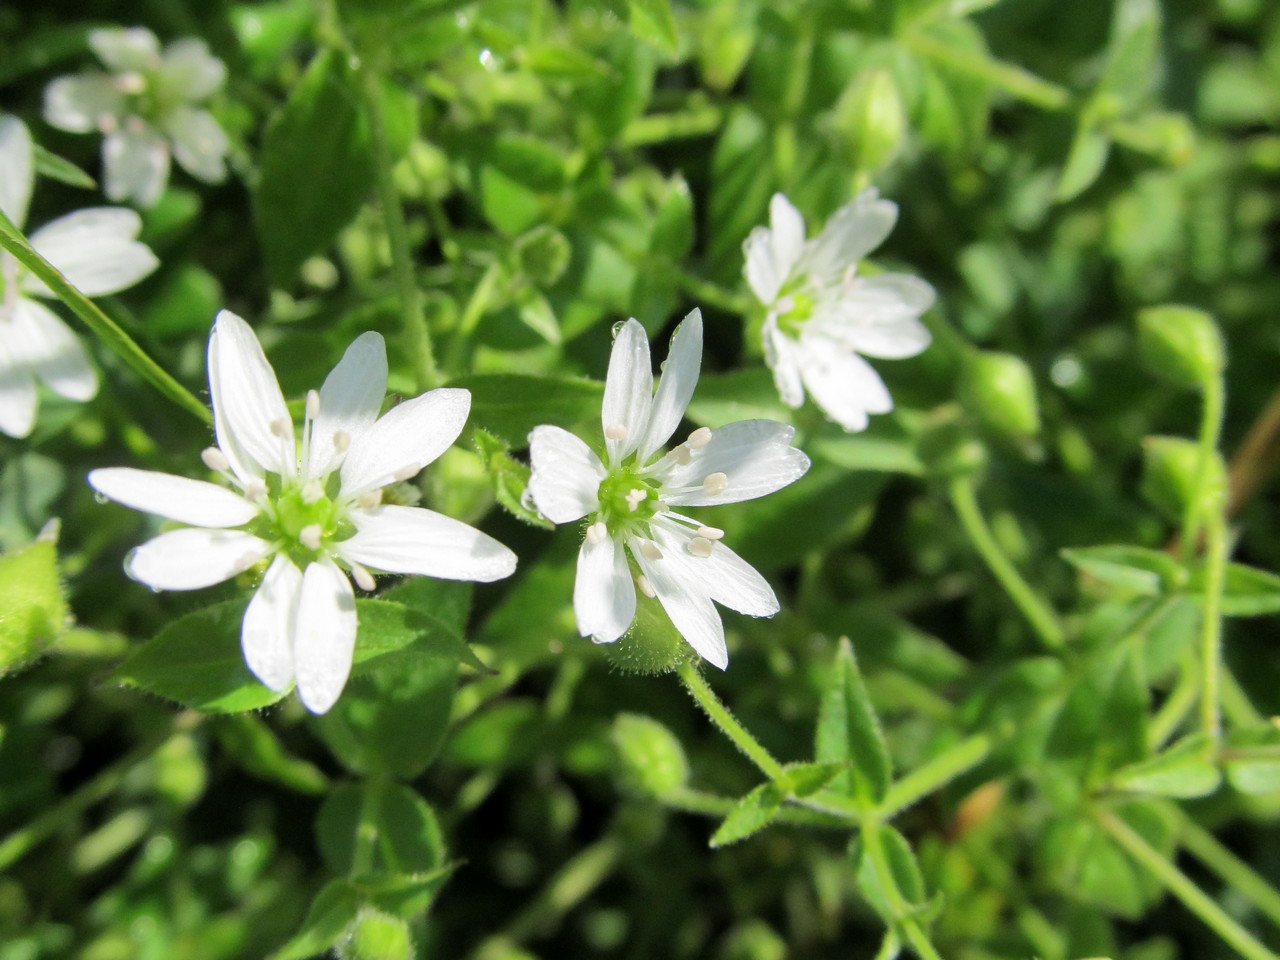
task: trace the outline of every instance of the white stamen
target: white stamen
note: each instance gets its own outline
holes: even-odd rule
[[[357,502],[360,507],[364,509],[373,509],[380,505],[382,501],[382,489],[378,488],[360,494],[357,498]]]
[[[652,599],[656,597],[656,591],[648,578],[643,574],[636,576],[636,583],[641,592],[647,597]]]
[[[351,439],[349,434],[344,431],[336,431],[333,437],[333,444],[336,451],[340,453],[346,452],[350,445]]]
[[[586,533],[586,538],[588,542],[594,545],[600,543],[607,537],[608,533],[606,524],[602,521],[598,521],[588,526]]]
[[[398,482],[405,482],[413,478],[416,474],[420,472],[421,467],[410,464],[397,471],[393,476],[394,480]]]
[[[682,444],[674,448],[669,452],[668,457],[680,465],[686,465],[690,463],[692,459],[692,453],[686,445]]]
[[[628,434],[627,428],[624,425],[618,424],[607,427],[604,432],[607,439],[619,441],[625,440]]]
[[[651,541],[644,541],[641,546],[641,552],[650,561],[657,561],[663,559],[663,555],[657,545]]]
[[[722,529],[706,526],[700,526],[697,530],[697,535],[700,537],[710,541],[718,541],[724,537],[724,532]]]
[[[313,503],[324,497],[324,488],[318,480],[313,479],[308,481],[302,488],[302,495],[304,503]]]
[[[283,438],[292,434],[292,422],[285,418],[279,418],[270,422],[269,428],[271,433],[278,437]]]
[[[242,573],[250,569],[258,562],[258,557],[251,553],[246,553],[236,562],[236,573]]]
[[[205,465],[211,470],[220,473],[224,473],[229,470],[230,465],[227,457],[217,446],[212,446],[202,451],[201,458]]]
[[[257,502],[265,500],[268,495],[268,490],[265,484],[259,481],[253,481],[245,487],[244,494],[246,498],[252,502]]]
[[[704,558],[710,557],[713,545],[712,541],[700,536],[696,536],[688,541],[687,548],[688,552],[695,557]]]
[[[307,392],[305,414],[307,419],[313,420],[317,418],[320,411],[320,396],[317,390],[312,389]]]
[[[299,542],[309,550],[318,550],[321,543],[323,532],[322,527],[318,524],[311,524],[302,528],[298,536]]]
[[[118,119],[114,115],[105,112],[98,115],[97,120],[97,126],[100,132],[105,135],[109,135],[117,131],[119,127]]]
[[[708,428],[704,426],[697,429],[691,433],[686,441],[687,446],[692,449],[700,449],[706,446],[712,438],[712,431]]]
[[[146,89],[147,84],[145,79],[139,72],[131,71],[118,75],[115,79],[115,85],[120,92],[127,95],[135,95],[143,93]]]
[[[660,500],[658,500],[654,507],[655,512],[664,514],[670,512],[670,506],[666,503]]]
[[[705,476],[702,487],[705,493],[710,496],[717,496],[723,493],[727,490],[729,484],[727,475],[722,472],[715,472]]]
[[[351,565],[351,574],[357,586],[362,590],[368,592],[373,592],[376,588],[376,581],[367,569],[357,563],[352,562]]]
[[[647,499],[649,491],[643,488],[634,488],[625,496],[630,512],[636,512],[641,502]]]

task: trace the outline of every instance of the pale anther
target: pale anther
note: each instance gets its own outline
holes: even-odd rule
[[[609,426],[605,430],[605,435],[607,439],[619,441],[625,440],[628,434],[627,428],[623,425],[619,424]]]
[[[603,541],[608,535],[607,527],[601,520],[589,525],[586,531],[586,538],[588,542],[594,545]]]
[[[336,451],[340,453],[346,452],[350,445],[350,435],[344,431],[336,431],[333,437],[333,444]]]
[[[244,492],[246,498],[252,502],[264,500],[268,495],[268,489],[261,481],[254,481],[246,486]]]
[[[728,487],[728,478],[726,474],[722,472],[714,472],[705,477],[703,483],[703,489],[706,494],[712,496],[716,496],[725,492]]]
[[[662,559],[663,555],[657,545],[651,541],[644,541],[641,546],[641,552],[649,561],[657,561]]]
[[[274,436],[282,438],[292,435],[292,423],[286,418],[279,418],[270,422],[269,429]]]
[[[710,557],[713,545],[711,540],[698,536],[693,538],[688,542],[687,547],[688,552],[695,557],[704,558]]]
[[[393,476],[394,480],[398,482],[405,482],[413,478],[422,468],[410,464],[397,471]]]
[[[724,531],[718,528],[706,526],[700,526],[697,530],[697,535],[702,538],[711,541],[716,541],[724,538]]]
[[[99,131],[105,135],[109,135],[115,132],[119,126],[117,118],[113,114],[103,113],[97,117],[97,124]]]
[[[660,500],[653,506],[656,513],[666,513],[670,512],[670,506],[666,503]]]
[[[682,444],[670,450],[668,456],[679,465],[686,465],[690,463],[692,459],[692,453],[686,445]]]
[[[210,446],[201,452],[201,458],[205,465],[211,470],[221,473],[227,471],[230,465],[227,457],[219,448]]]
[[[378,488],[360,494],[357,499],[358,505],[364,509],[372,509],[380,505],[382,498],[382,489]]]
[[[636,577],[636,583],[641,592],[647,597],[652,599],[656,597],[656,591],[647,577],[641,574]]]
[[[692,449],[700,449],[706,446],[712,438],[712,431],[708,428],[704,426],[697,429],[691,433],[686,441],[687,446]]]
[[[135,95],[145,92],[147,84],[145,78],[137,72],[132,71],[118,75],[115,79],[115,85],[120,92],[129,95]]]
[[[311,524],[302,528],[298,535],[299,542],[305,547],[310,550],[318,550],[321,544],[323,532],[322,527],[318,524]]]
[[[320,411],[320,396],[317,390],[312,389],[307,392],[306,397],[306,417],[313,420],[317,417]]]
[[[305,503],[313,503],[324,497],[324,489],[319,480],[313,479],[308,481],[302,488],[302,498]]]
[[[626,496],[626,500],[630,511],[633,512],[637,511],[640,503],[647,499],[649,491],[643,488],[633,488]]]
[[[351,563],[351,574],[357,586],[362,590],[370,593],[376,589],[376,582],[374,578],[367,569],[357,563]]]

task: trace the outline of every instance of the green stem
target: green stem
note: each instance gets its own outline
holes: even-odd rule
[[[872,818],[864,822],[861,835],[865,851],[870,860],[880,886],[884,893],[895,924],[912,948],[922,960],[942,960],[941,956],[933,945],[912,914],[912,909],[899,890],[881,840],[881,824]]]
[[[782,766],[739,722],[717,697],[696,667],[686,661],[678,669],[680,679],[695,701],[723,733],[772,781],[778,783],[786,783],[786,774]]]
[[[1147,746],[1152,752],[1156,752],[1167,742],[1182,723],[1194,704],[1199,693],[1199,685],[1194,654],[1188,651],[1188,656],[1182,658],[1179,668],[1179,677],[1172,690],[1148,725]]]
[[[1066,88],[1045,80],[1018,66],[992,59],[983,54],[960,49],[920,32],[912,32],[903,37],[903,44],[918,54],[946,67],[985,81],[1018,99],[1047,110],[1060,110],[1068,107],[1071,101],[1071,94]]]
[[[431,336],[415,279],[412,254],[403,211],[393,178],[394,163],[386,133],[377,74],[365,67],[362,71],[362,86],[374,153],[376,185],[392,258],[394,277],[405,320],[418,389],[425,392],[437,385],[438,375]]]
[[[958,477],[950,483],[950,495],[953,506],[967,535],[982,559],[1046,646],[1055,649],[1063,646],[1065,635],[1056,615],[1025,580],[998,544],[979,508],[972,478]]]
[[[1217,454],[1225,408],[1225,392],[1222,377],[1211,377],[1204,385],[1202,415],[1197,439],[1198,455],[1193,496],[1189,498],[1184,509],[1179,553],[1181,562],[1185,565],[1190,562],[1198,545],[1201,525],[1208,522],[1207,514],[1211,512],[1221,514],[1224,491],[1206,489]]]
[[[161,367],[121,328],[96,305],[70,284],[57,268],[34,250],[5,214],[0,210],[0,247],[12,255],[27,269],[44,283],[89,329],[92,333],[105,343],[142,377],[168,398],[206,424],[213,422],[210,409]]]
[[[351,872],[352,876],[359,877],[370,873],[374,866],[374,856],[379,836],[377,823],[381,804],[381,795],[382,784],[376,780],[365,781],[354,843]]]
[[[966,738],[903,777],[890,786],[877,811],[881,818],[887,819],[939,789],[947,783],[981,763],[989,756],[994,746],[992,738],[986,734],[978,734]]]
[[[1200,643],[1201,671],[1201,724],[1205,732],[1216,742],[1221,738],[1221,704],[1222,616],[1221,609],[1227,563],[1226,525],[1220,507],[1216,507],[1205,524],[1207,554]]]
[[[1255,938],[1183,873],[1173,862],[1149,845],[1145,839],[1111,812],[1100,811],[1095,814],[1098,823],[1127,853],[1158,880],[1194,914],[1246,960],[1280,960],[1275,954]]]
[[[1177,834],[1186,850],[1233,888],[1243,895],[1262,913],[1280,927],[1280,893],[1260,875],[1223,845],[1208,831],[1201,827],[1175,804],[1165,806],[1177,823]]]
[[[43,840],[51,835],[90,806],[106,798],[116,791],[135,766],[148,759],[175,735],[193,729],[202,719],[200,715],[190,711],[184,711],[164,730],[154,735],[99,773],[25,826],[6,837],[0,844],[0,873],[5,870]]]
[[[679,811],[722,819],[738,807],[739,800],[686,788],[682,788],[658,798],[665,806]],[[848,831],[850,827],[850,818],[838,813],[831,813],[785,805],[775,816],[773,822],[786,823],[801,826]]]
[[[635,119],[624,128],[619,137],[621,144],[628,147],[637,147],[679,139],[704,136],[719,129],[723,121],[723,110],[710,102],[695,103],[677,112],[652,114]]]
[[[719,308],[728,312],[746,315],[756,307],[755,301],[750,298],[719,286],[677,266],[669,267],[679,287],[700,303]]]

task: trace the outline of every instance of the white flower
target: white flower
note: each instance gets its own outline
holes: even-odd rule
[[[880,376],[860,355],[892,359],[914,356],[930,345],[930,333],[917,318],[934,303],[935,293],[930,284],[907,274],[886,273],[865,277],[856,276],[857,262],[882,243],[897,219],[897,206],[869,188],[835,213],[817,238],[806,243],[803,217],[782,194],[774,194],[770,206],[770,227],[756,227],[744,242],[745,276],[754,293],[768,309],[763,331],[765,353],[783,401],[794,408],[802,405],[805,389],[825,414],[851,432],[866,428],[869,414],[891,411],[893,402]]]
[[[0,432],[19,438],[28,435],[34,426],[38,400],[37,379],[63,397],[84,402],[97,392],[97,377],[73,331],[37,298],[52,298],[52,292],[8,253],[0,250]],[[65,275],[67,280],[88,296],[114,293],[130,286],[156,269],[158,261],[149,248],[135,239],[142,225],[134,211],[118,208],[93,208],[66,215],[33,232],[29,243]],[[14,116],[0,114],[0,209],[20,230],[24,223],[35,178],[32,141],[26,126]]]
[[[162,52],[155,34],[144,28],[96,29],[89,34],[89,46],[111,73],[94,72],[57,78],[45,89],[44,117],[52,126],[74,133],[102,132],[106,195],[115,202],[132,198],[139,206],[150,206],[159,198],[168,180],[171,148],[174,159],[193,176],[208,183],[220,183],[226,176],[225,157],[230,147],[227,136],[209,112],[196,106],[220,89],[226,80],[226,65],[211,55],[203,39],[187,38],[170,43]]]
[[[702,350],[702,317],[695,308],[677,329],[655,395],[648,340],[642,326],[634,318],[619,326],[612,350],[603,399],[604,462],[579,438],[558,427],[543,424],[530,433],[532,472],[528,491],[541,514],[559,525],[590,516],[579,555],[573,601],[579,632],[599,643],[615,642],[626,632],[636,613],[635,588],[659,600],[678,631],[702,657],[723,669],[728,660],[722,623],[712,601],[752,616],[772,616],[780,607],[765,578],[720,541],[724,533],[671,509],[715,505],[757,498],[793,482],[807,471],[810,460],[791,444],[793,428],[768,420],[739,421],[714,430],[702,426],[666,455],[656,457],[681,420],[698,379]]]
[[[192,590],[216,584],[273,558],[243,617],[241,640],[247,666],[267,687],[280,692],[295,680],[301,702],[314,713],[325,713],[339,697],[350,671],[357,628],[354,593],[341,564],[365,591],[376,586],[367,567],[389,572],[488,582],[512,574],[517,558],[508,548],[470,526],[427,509],[381,504],[383,487],[408,480],[443,453],[459,435],[470,409],[470,393],[462,389],[434,389],[378,415],[386,391],[387,363],[383,337],[369,331],[354,341],[318,391],[309,393],[299,442],[274,373],[250,327],[233,313],[221,311],[209,340],[208,365],[217,446],[206,450],[202,459],[239,491],[213,483],[129,468],[97,469],[87,478],[97,492],[128,506],[192,526],[163,533],[134,550],[125,563],[129,576],[157,590]]]

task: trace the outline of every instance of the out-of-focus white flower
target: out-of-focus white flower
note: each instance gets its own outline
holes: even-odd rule
[[[695,308],[677,329],[655,395],[648,340],[642,326],[633,318],[618,327],[607,374],[602,413],[605,461],[573,433],[545,424],[530,432],[532,471],[528,491],[541,514],[557,524],[591,518],[579,553],[573,603],[579,632],[599,643],[615,642],[626,632],[636,613],[636,588],[658,599],[679,632],[703,658],[723,669],[729,662],[722,623],[712,601],[752,616],[771,616],[779,610],[775,594],[763,577],[722,542],[723,533],[672,509],[733,503],[762,496],[795,481],[809,469],[809,459],[791,444],[793,428],[768,420],[741,421],[713,430],[702,426],[666,455],[657,456],[681,420],[699,377],[702,349],[702,317]]]
[[[211,183],[221,182],[226,176],[225,157],[230,147],[226,135],[211,114],[198,106],[225,84],[226,66],[210,53],[203,40],[192,38],[179,39],[161,50],[156,36],[144,27],[96,29],[89,34],[89,46],[111,73],[93,72],[57,78],[45,89],[44,114],[47,123],[72,133],[102,132],[106,195],[115,202],[130,199],[144,207],[152,205],[162,193],[169,177],[170,155],[195,178]]]
[[[763,329],[765,354],[783,401],[794,408],[802,404],[805,390],[829,417],[850,432],[865,429],[870,414],[891,411],[893,402],[880,376],[862,356],[893,359],[915,356],[930,344],[930,334],[918,317],[934,303],[935,293],[929,283],[907,274],[887,273],[864,277],[856,275],[858,261],[881,244],[897,219],[898,207],[869,188],[835,213],[817,238],[806,243],[803,217],[782,194],[774,194],[770,206],[770,227],[756,227],[744,242],[745,276],[752,290],[768,310]]]
[[[408,480],[443,453],[459,435],[470,409],[469,391],[437,388],[378,415],[386,391],[387,363],[383,337],[371,331],[356,338],[318,392],[310,391],[299,441],[274,373],[250,327],[238,316],[222,310],[209,340],[208,367],[217,446],[206,449],[202,459],[233,487],[156,472],[117,467],[92,471],[87,480],[101,494],[125,505],[192,526],[160,534],[132,552],[125,564],[129,576],[157,590],[192,590],[219,583],[272,558],[243,618],[241,638],[246,664],[267,687],[280,692],[296,681],[300,701],[313,713],[325,713],[336,701],[350,673],[357,629],[354,593],[343,566],[363,590],[375,588],[370,570],[489,582],[512,574],[517,559],[509,549],[475,528],[427,509],[381,503],[383,487]]]
[[[0,250],[0,432],[19,438],[28,435],[34,426],[38,400],[36,380],[68,399],[83,401],[96,395],[97,376],[74,332],[38,299],[53,296],[47,287],[8,253]],[[150,249],[136,240],[142,224],[136,212],[120,208],[93,208],[66,215],[35,231],[29,238],[33,247],[63,273],[70,283],[89,296],[113,293],[131,286],[157,268],[158,261]],[[0,113],[0,210],[20,229],[25,222],[34,181],[33,145],[28,129],[18,118]]]

